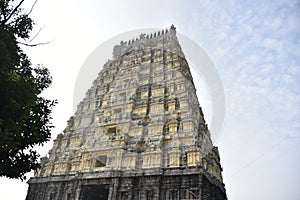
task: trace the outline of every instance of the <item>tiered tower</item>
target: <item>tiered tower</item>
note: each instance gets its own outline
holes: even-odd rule
[[[75,114],[69,120],[66,128],[54,141],[53,147],[49,152],[49,156],[42,159],[41,169],[36,173],[35,177],[30,179],[27,200],[90,200],[103,199],[116,200],[159,199],[163,200],[176,199],[227,200],[221,173],[222,169],[220,163],[218,149],[212,145],[209,132],[196,96],[196,91],[190,70],[176,36],[176,28],[172,25],[170,29],[159,31],[153,34],[141,34],[139,39],[123,42],[113,48],[113,59],[106,63],[83,100],[78,106]]]

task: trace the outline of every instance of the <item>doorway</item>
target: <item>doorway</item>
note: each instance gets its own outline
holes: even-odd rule
[[[80,200],[107,200],[108,198],[109,191],[109,187],[108,185],[104,185],[100,184],[102,185],[82,185],[81,190],[80,196]]]

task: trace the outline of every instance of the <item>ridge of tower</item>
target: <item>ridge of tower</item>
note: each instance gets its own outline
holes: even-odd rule
[[[180,46],[179,43],[178,39],[176,35],[176,27],[172,24],[170,28],[159,30],[149,33],[141,33],[139,37],[136,37],[125,42],[121,40],[119,45],[115,45],[113,49],[113,57],[114,59],[124,55],[125,54],[131,52],[129,51],[141,49],[146,45],[150,45],[149,44],[153,46],[153,49],[163,49],[167,50],[172,51],[176,53],[182,57],[184,57],[184,55]],[[157,46],[159,47],[154,46],[156,43],[161,43],[164,45],[162,46]]]

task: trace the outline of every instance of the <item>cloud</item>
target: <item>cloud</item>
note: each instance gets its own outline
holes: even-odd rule
[[[220,147],[222,164],[224,168],[224,179],[230,200],[275,199],[296,199],[300,179],[293,178],[299,175],[298,170],[295,166],[300,166],[299,149],[300,117],[299,111],[300,105],[300,88],[299,84],[300,72],[300,28],[299,1],[233,1],[207,1],[152,1],[146,4],[135,1],[125,2],[121,1],[100,3],[95,1],[87,3],[65,3],[53,19],[53,12],[44,11],[51,23],[58,35],[57,40],[63,53],[57,57],[46,54],[54,65],[69,72],[61,73],[53,78],[59,87],[53,94],[61,94],[61,85],[66,85],[66,74],[74,73],[76,66],[82,63],[89,50],[110,36],[134,29],[148,27],[159,27],[173,23],[178,27],[178,31],[188,36],[204,48],[215,63],[223,82],[226,92],[227,112],[223,136],[218,144]],[[209,109],[209,103],[206,98],[204,102]],[[55,118],[60,120],[61,111]],[[58,7],[54,2],[52,8]],[[239,171],[233,178],[229,177]],[[72,91],[73,87],[65,90]],[[82,9],[86,5],[88,10]],[[82,31],[77,31],[80,26]],[[56,69],[56,74],[61,71]],[[206,97],[202,94],[201,99]]]

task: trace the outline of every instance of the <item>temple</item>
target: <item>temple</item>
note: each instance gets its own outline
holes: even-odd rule
[[[223,200],[227,199],[224,185],[222,180],[220,159],[217,147],[213,146],[203,114],[196,95],[196,91],[188,63],[183,53],[176,34],[176,29],[173,25],[169,28],[150,34],[142,34],[136,39],[126,42],[122,42],[114,47],[112,60],[106,62],[84,98],[78,106],[74,116],[70,117],[66,127],[62,133],[58,135],[47,157],[42,158],[40,170],[28,181],[29,187],[26,200],[172,200],[194,199],[209,200]]]

